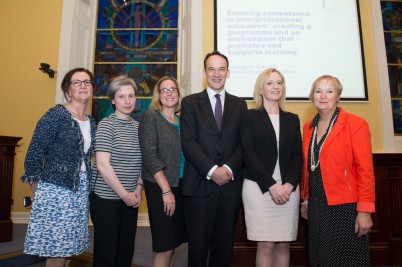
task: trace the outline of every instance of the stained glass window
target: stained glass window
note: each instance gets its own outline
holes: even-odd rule
[[[112,79],[122,74],[134,79],[139,89],[137,96],[136,108],[133,115],[134,119],[139,119],[141,115],[148,107],[153,93],[153,89],[158,79],[165,75],[177,78],[177,49],[178,27],[178,0],[135,0],[131,1],[119,0],[99,0],[97,26],[94,70],[95,80],[95,88],[92,106],[92,113],[98,121],[113,112],[110,102],[107,98],[107,89]]]
[[[388,66],[389,81],[390,83],[392,112],[393,116],[394,132],[397,135],[402,135],[402,1],[381,1],[382,17],[386,51]]]

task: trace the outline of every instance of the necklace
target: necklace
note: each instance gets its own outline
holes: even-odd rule
[[[320,160],[320,155],[324,144],[327,137],[331,131],[336,120],[337,115],[332,120],[330,124],[329,128],[326,134],[325,133],[325,137],[319,150],[317,163],[315,163],[314,150],[315,152],[316,134],[317,134],[318,122],[317,124],[314,128],[313,137],[311,146],[310,151],[310,159],[311,163],[310,167],[311,171],[316,171],[314,170],[318,167]]]
[[[69,107],[67,108],[72,115],[76,118],[80,120],[86,120],[86,116],[85,113],[81,114],[75,111],[75,109],[74,111],[72,107]]]

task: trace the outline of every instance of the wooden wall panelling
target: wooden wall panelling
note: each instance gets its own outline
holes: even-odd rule
[[[12,196],[12,189],[13,173],[14,163],[15,147],[21,138],[22,137],[18,137],[0,136],[0,242],[8,242],[12,240],[12,234],[13,224],[10,218],[11,214]]]
[[[378,153],[373,155],[376,190],[376,213],[372,216],[374,225],[369,237],[371,262],[372,266],[402,266],[402,154],[392,154]],[[234,253],[232,262],[232,266],[244,267],[247,266],[255,266],[256,243],[252,241],[247,240],[244,218],[244,210],[241,209],[236,224],[234,242]],[[307,221],[299,217],[299,227],[297,240],[291,243],[291,249],[290,266],[308,266],[307,253]]]

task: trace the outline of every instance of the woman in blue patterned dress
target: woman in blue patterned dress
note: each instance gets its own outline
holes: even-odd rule
[[[20,180],[30,184],[32,194],[33,204],[24,247],[24,253],[43,257],[47,257],[46,266],[69,266],[71,256],[80,254],[89,247],[88,218],[88,202],[90,171],[90,159],[93,152],[93,143],[96,127],[94,120],[84,112],[93,92],[93,75],[89,70],[82,68],[71,69],[64,77],[61,86],[67,104],[63,105],[59,104],[49,110],[37,123],[25,160],[25,173]]]

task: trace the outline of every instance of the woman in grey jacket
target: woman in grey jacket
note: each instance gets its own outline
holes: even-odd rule
[[[176,114],[180,109],[180,101],[181,97],[178,83],[174,78],[165,76],[160,79],[155,87],[150,109],[142,117],[139,129],[140,146],[143,159],[142,177],[144,181],[145,190],[147,201],[153,245],[153,251],[156,252],[154,259],[153,266],[170,266],[174,250],[186,240],[184,224],[184,211],[183,202],[181,194],[181,178],[183,177],[184,161],[184,157],[181,150],[179,118]]]
[[[88,202],[90,171],[90,159],[93,152],[93,143],[96,127],[95,123],[92,118],[84,113],[93,92],[93,75],[89,70],[82,68],[77,68],[68,72],[64,77],[61,85],[64,96],[67,101],[66,105],[59,104],[52,108],[39,120],[32,138],[25,160],[25,173],[20,180],[30,184],[32,193],[33,204],[24,247],[24,253],[48,258],[45,266],[68,266],[70,257],[81,253],[89,247],[88,216]]]

